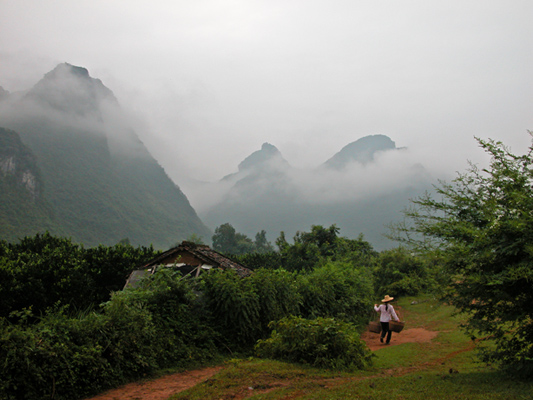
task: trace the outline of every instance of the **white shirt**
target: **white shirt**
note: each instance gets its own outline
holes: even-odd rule
[[[382,304],[377,307],[376,306],[374,307],[375,311],[380,313],[380,322],[388,322],[391,320],[391,316],[394,320],[399,321],[399,318],[398,318],[392,305],[388,303],[388,309],[386,308],[386,304]]]

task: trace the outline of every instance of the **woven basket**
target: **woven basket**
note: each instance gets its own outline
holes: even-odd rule
[[[381,325],[379,321],[373,321],[369,323],[369,330],[370,332],[379,333],[381,332]]]
[[[391,320],[389,323],[389,330],[390,330],[394,332],[398,332],[398,333],[402,331],[404,327],[405,323],[404,322],[400,322],[394,321]]]

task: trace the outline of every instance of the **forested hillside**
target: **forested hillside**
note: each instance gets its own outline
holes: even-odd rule
[[[50,205],[43,196],[43,185],[41,172],[37,165],[36,157],[27,146],[22,143],[17,133],[0,127],[0,222],[2,237],[7,240],[12,241],[29,233],[47,230],[57,231],[54,221],[52,209]]]
[[[210,232],[201,221],[185,196],[146,149],[125,117],[113,93],[98,80],[90,77],[86,69],[62,63],[27,92],[11,94],[0,103],[0,124],[16,132],[22,144],[34,155],[33,168],[39,170],[40,202],[49,206],[47,213],[42,210],[38,212],[40,223],[30,223],[26,220],[17,221],[10,217],[12,227],[8,232],[7,225],[0,228],[0,238],[11,240],[24,235],[31,235],[47,229],[54,233],[64,234],[87,245],[114,244],[127,238],[132,244],[147,245],[152,244],[159,248],[165,248],[194,234],[208,239]],[[8,185],[4,195],[13,200],[0,209],[4,221],[10,215],[21,214],[27,199],[12,185]],[[1,180],[6,184],[6,173]],[[6,131],[0,133],[5,137]]]

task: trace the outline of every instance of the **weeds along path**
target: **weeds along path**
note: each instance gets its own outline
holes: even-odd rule
[[[154,380],[132,383],[103,393],[88,400],[121,400],[132,399],[155,400],[167,400],[170,396],[190,388],[208,379],[220,371],[224,366],[219,366],[168,375]],[[430,331],[422,328],[406,329],[399,334],[393,334],[393,338],[389,346],[395,346],[406,343],[422,343],[429,342],[438,335],[438,331]],[[441,364],[447,360],[463,352],[473,350],[474,345],[472,344],[466,348],[456,351],[445,356],[422,364],[409,367],[401,367],[384,371],[378,376],[383,376],[383,372],[390,376],[399,376],[425,369]],[[377,351],[387,346],[379,342],[379,334],[364,332],[361,337],[372,351]],[[321,382],[325,386],[333,386],[354,379],[368,379],[373,377],[366,377],[362,378],[337,378]],[[290,385],[290,382],[278,382],[270,386],[270,390],[277,387]],[[235,399],[246,398],[248,393],[243,389],[241,393],[236,394]],[[253,394],[258,394],[262,390],[255,390]]]

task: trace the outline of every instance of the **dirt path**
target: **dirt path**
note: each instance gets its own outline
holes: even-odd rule
[[[405,329],[400,333],[392,333],[391,341],[389,345],[380,342],[379,338],[379,334],[366,331],[361,335],[361,337],[372,351],[376,351],[384,347],[397,345],[405,343],[422,343],[429,342],[438,335],[438,331],[431,331],[421,328]]]
[[[172,395],[178,393],[194,386],[219,372],[224,367],[220,366],[168,375],[154,380],[129,384],[103,393],[88,400],[166,400]],[[377,351],[385,346],[393,346],[402,344],[415,342],[420,343],[429,342],[437,336],[438,332],[434,331],[429,331],[421,328],[405,329],[400,333],[393,333],[391,343],[387,345],[380,343],[379,338],[379,334],[368,332],[364,332],[361,337],[372,351]]]
[[[172,395],[190,388],[216,374],[222,367],[216,367],[208,368],[180,373],[172,374],[153,380],[144,382],[132,383],[103,393],[88,400],[166,400]]]

